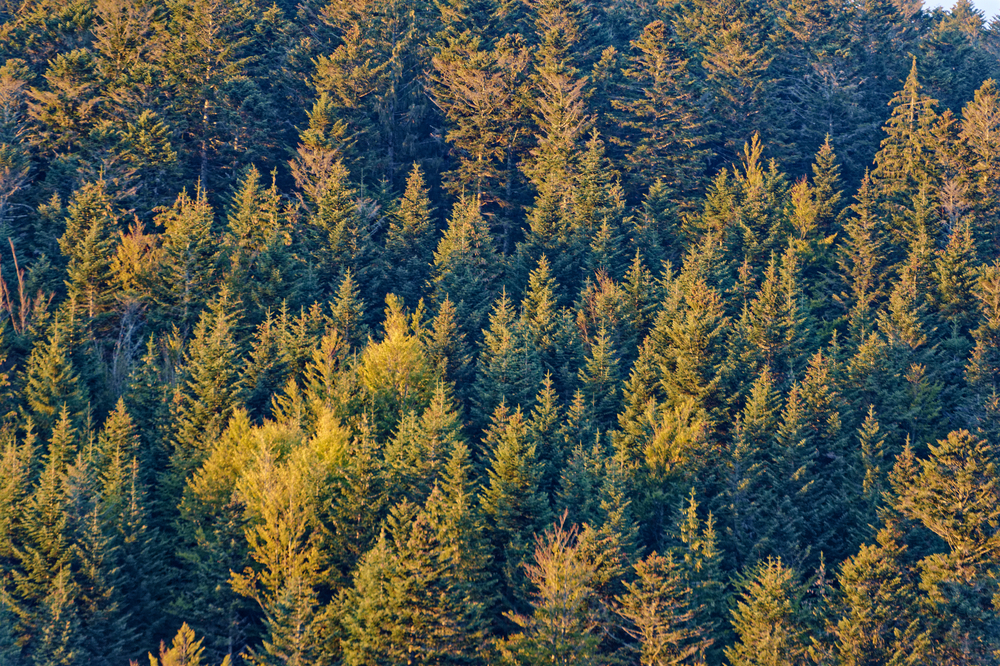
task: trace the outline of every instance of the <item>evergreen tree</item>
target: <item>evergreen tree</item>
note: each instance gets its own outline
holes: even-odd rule
[[[85,318],[95,332],[106,332],[107,323],[102,321],[113,307],[111,263],[117,220],[106,183],[102,180],[84,186],[75,192],[67,208],[68,215],[66,231],[60,239],[60,247],[68,259],[67,276],[67,290],[75,311]]]
[[[434,392],[431,402],[421,416],[412,411],[403,417],[392,439],[385,447],[386,472],[394,500],[403,498],[418,505],[426,499],[441,476],[456,447],[464,443],[459,416],[446,386],[439,383]]]
[[[193,337],[184,356],[184,370],[172,404],[172,414],[175,430],[173,438],[173,451],[170,459],[171,477],[179,489],[185,477],[203,461],[209,449],[222,433],[235,409],[239,406],[243,389],[239,376],[240,349],[235,337],[239,314],[234,309],[235,304],[228,290],[223,289],[198,320]]]
[[[683,49],[667,24],[658,20],[646,26],[639,38],[632,42],[633,54],[623,72],[626,81],[618,98],[612,100],[612,105],[621,114],[623,134],[615,139],[630,155],[626,163],[630,178],[643,183],[656,182],[658,196],[664,199],[668,210],[685,210],[688,198],[705,186],[705,168],[709,153],[704,147],[708,130],[698,112],[696,99],[698,91]]]
[[[423,173],[418,164],[414,164],[407,181],[406,190],[397,205],[385,241],[385,249],[381,259],[384,284],[391,287],[385,291],[396,291],[408,308],[415,308],[417,303],[427,292],[432,267],[436,229],[432,219],[432,209]]]
[[[244,144],[242,133],[245,127],[236,121],[238,115],[239,83],[250,61],[248,49],[251,39],[241,29],[250,17],[234,3],[217,0],[184,0],[173,7],[168,25],[167,45],[163,66],[166,87],[172,94],[171,113],[180,127],[179,147],[183,150],[187,172],[205,188],[215,190],[221,179],[220,171],[244,160],[252,161],[252,152],[240,154],[241,147],[256,148],[253,141]],[[252,88],[257,88],[255,83],[247,81]]]
[[[606,330],[601,327],[591,347],[591,352],[585,366],[579,373],[580,387],[589,404],[590,411],[599,429],[609,429],[614,423],[619,410],[620,400],[618,396],[619,388],[618,361]]]
[[[67,323],[57,320],[52,322],[46,341],[37,342],[27,361],[24,395],[24,401],[41,437],[45,440],[54,426],[59,412],[64,408],[74,421],[81,422],[87,409],[89,394],[75,368],[68,347]]]
[[[483,428],[488,418],[500,404],[505,402],[527,411],[532,407],[534,395],[541,380],[541,368],[537,350],[516,316],[513,306],[504,289],[495,305],[490,317],[490,328],[485,331],[480,359],[477,365],[476,395],[476,421]]]
[[[431,402],[435,385],[434,370],[396,297],[390,294],[386,301],[387,305],[384,325],[384,339],[377,343],[372,342],[366,346],[358,364],[357,375],[366,412],[370,415],[372,427],[380,439],[396,428],[400,420],[411,410],[423,411]]]
[[[171,648],[167,648],[164,642],[161,642],[158,658],[149,653],[150,666],[201,666],[201,659],[204,652],[202,645],[204,639],[196,639],[195,632],[184,622],[171,642]],[[228,655],[223,659],[221,666],[229,666],[231,661]]]
[[[459,444],[452,455],[443,484],[435,487],[422,510],[408,503],[398,504],[387,521],[388,526],[355,573],[354,586],[342,598],[346,638],[343,644],[346,664],[387,663],[477,663],[482,649],[488,624],[485,612],[488,593],[484,576],[485,555],[479,542],[481,526],[472,506],[467,448]]]
[[[906,548],[898,540],[898,528],[888,525],[878,533],[878,545],[863,545],[858,553],[846,561],[837,577],[844,595],[838,602],[840,619],[833,631],[837,640],[836,650],[839,662],[853,666],[871,663],[890,663],[901,658],[920,657],[920,652],[914,650],[920,628],[915,615],[917,590],[913,572],[908,566]]]
[[[575,531],[558,524],[543,535],[536,536],[535,564],[526,566],[526,575],[536,590],[531,602],[532,614],[528,616],[510,612],[506,617],[522,630],[498,644],[505,663],[523,665],[558,664],[592,664],[600,662],[599,648],[601,641],[598,622],[593,604],[594,593],[591,582],[595,574],[595,565],[587,560],[574,542],[576,535]]]
[[[323,36],[322,46],[315,45],[316,62],[294,68],[300,76],[311,76],[311,85],[319,94],[324,108],[322,126],[327,141],[317,152],[319,156],[341,153],[351,161],[351,168],[367,184],[383,181],[398,185],[405,169],[416,160],[428,157],[425,144],[433,123],[441,117],[431,109],[424,86],[416,84],[431,67],[431,36],[435,28],[436,3],[380,0],[376,4],[364,6],[338,2],[318,16],[317,27]],[[315,106],[310,122],[310,130],[319,125]],[[303,134],[303,144],[308,150],[315,144]],[[286,10],[292,16],[296,11],[290,4]],[[300,148],[300,156],[309,155]]]
[[[626,583],[627,594],[619,599],[620,607],[616,610],[628,623],[626,631],[639,642],[640,662],[644,666],[659,666],[663,664],[692,664],[704,662],[704,652],[712,640],[704,636],[704,628],[695,625],[695,614],[690,608],[692,590],[687,586],[682,566],[671,555],[663,556],[653,553],[635,565],[636,579],[634,583]]]
[[[997,593],[995,579],[990,573],[1000,548],[1000,535],[995,527],[1000,508],[991,444],[965,431],[954,431],[935,445],[929,445],[930,458],[917,462],[908,447],[898,459],[891,478],[896,499],[894,508],[910,519],[916,520],[944,541],[948,551],[930,554],[919,562],[922,589],[926,590],[932,611],[923,617],[932,632],[928,658],[945,663],[986,663],[993,657],[999,637],[996,613],[989,600]]]
[[[539,461],[536,448],[529,440],[527,427],[520,409],[511,412],[502,403],[494,414],[486,442],[491,448],[487,475],[488,483],[483,486],[479,499],[483,514],[491,522],[485,535],[492,549],[497,578],[501,581],[500,591],[503,602],[508,609],[519,608],[526,596],[521,568],[528,558],[531,539],[547,525],[551,515],[547,497],[541,488],[543,468]]]
[[[835,297],[848,311],[848,319],[852,342],[860,345],[872,330],[874,322],[874,307],[882,294],[886,260],[882,228],[875,206],[872,178],[866,176],[856,197],[858,203],[852,207],[857,217],[851,217],[845,226],[846,239],[841,248],[841,259],[839,264],[843,281],[849,291]]]
[[[38,482],[24,507],[22,517],[23,541],[15,546],[13,554],[16,565],[10,572],[10,591],[4,593],[4,604],[14,616],[18,633],[29,638],[21,647],[32,664],[69,663],[76,659],[89,657],[84,645],[86,637],[82,626],[81,589],[74,573],[79,564],[70,516],[72,498],[67,495],[66,472],[77,451],[76,431],[67,410],[64,406],[54,427]]]
[[[432,91],[436,103],[450,123],[446,138],[457,150],[458,168],[446,174],[445,185],[453,192],[488,206],[497,206],[507,221],[508,210],[517,205],[521,196],[520,175],[516,167],[526,150],[529,139],[529,92],[528,73],[531,61],[530,49],[519,34],[507,34],[491,43],[470,32],[452,38],[433,60]],[[510,252],[512,239],[509,223],[504,222],[502,250]]]
[[[936,101],[924,95],[918,79],[915,58],[903,88],[895,95],[890,103],[893,110],[886,126],[887,137],[882,141],[881,148],[876,158],[876,168],[871,174],[891,212],[900,204],[900,198],[908,200],[921,184],[937,185],[938,180],[937,167],[934,162],[935,150],[932,127],[938,118],[934,108]]]
[[[980,214],[980,222],[974,231],[978,248],[997,248],[1000,241],[1000,220],[996,216],[997,196],[990,184],[998,172],[1000,165],[997,161],[998,147],[992,132],[1000,98],[995,81],[991,79],[984,82],[975,93],[974,99],[968,102],[963,109],[959,136],[967,151],[965,160],[974,197],[966,196],[964,202]]]
[[[503,263],[494,246],[492,237],[482,216],[479,201],[474,198],[466,198],[456,204],[443,237],[439,243],[434,255],[433,289],[433,300],[440,305],[447,298],[455,304],[457,320],[463,331],[470,338],[477,337],[486,320],[487,308],[495,299],[503,269]]]
[[[781,559],[769,559],[752,568],[743,578],[741,598],[733,611],[733,625],[740,642],[726,650],[726,657],[733,666],[756,665],[792,665],[809,663],[808,646],[810,629],[807,612],[803,606],[804,587],[798,580],[798,572],[784,565]]]
[[[199,187],[193,200],[186,192],[182,192],[171,207],[160,212],[155,219],[156,224],[162,227],[161,248],[155,282],[152,286],[153,303],[158,307],[151,313],[159,326],[176,325],[183,335],[192,329],[215,287],[218,247],[212,236],[214,215],[205,191]]]

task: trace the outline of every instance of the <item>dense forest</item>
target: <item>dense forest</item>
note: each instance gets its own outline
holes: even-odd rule
[[[0,0],[0,665],[486,665],[995,665],[1000,663],[1000,91],[1000,27],[964,0],[948,11],[902,0]]]

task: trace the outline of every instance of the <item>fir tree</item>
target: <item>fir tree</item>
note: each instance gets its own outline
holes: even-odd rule
[[[653,181],[657,196],[665,199],[668,210],[684,209],[687,198],[703,188],[708,151],[704,148],[707,130],[696,109],[697,87],[683,48],[677,41],[668,24],[658,20],[648,24],[632,44],[633,54],[623,72],[626,81],[619,97],[611,102],[622,118],[623,136],[617,139],[631,154],[627,163],[631,178],[647,183]],[[654,197],[652,187],[647,199]]]
[[[86,319],[97,332],[103,331],[107,323],[100,321],[113,307],[113,298],[111,278],[111,261],[117,224],[117,217],[104,180],[84,186],[75,192],[67,209],[69,216],[66,223],[66,231],[60,239],[60,247],[68,258],[67,277],[67,290],[76,312]]]
[[[808,664],[808,645],[809,627],[803,603],[805,588],[798,580],[798,572],[784,565],[781,559],[769,559],[751,569],[741,580],[742,594],[733,612],[733,624],[740,641],[726,651],[726,657],[733,666],[755,665],[766,666]]]
[[[506,663],[522,665],[559,664],[588,664],[599,663],[600,658],[598,650],[601,642],[596,614],[592,606],[594,593],[591,584],[596,568],[580,552],[575,540],[575,530],[558,525],[536,538],[535,564],[526,566],[526,575],[536,590],[531,602],[532,614],[528,616],[510,612],[506,617],[522,630],[500,643],[500,651]]]
[[[500,592],[507,609],[519,608],[526,594],[523,576],[520,569],[529,556],[529,545],[534,535],[540,533],[551,516],[547,495],[541,491],[543,468],[539,461],[536,448],[528,439],[527,426],[520,410],[511,412],[502,403],[494,414],[486,442],[491,448],[487,477],[488,481],[480,493],[479,500],[484,516],[490,520],[490,527],[486,535],[492,549],[498,579],[502,580]]]
[[[476,419],[482,428],[489,417],[502,402],[521,407],[525,412],[531,408],[535,392],[541,380],[541,368],[537,350],[516,316],[513,306],[504,289],[495,305],[490,317],[490,328],[485,331],[480,359],[477,365],[476,398]]]
[[[384,284],[391,287],[385,290],[397,292],[407,307],[414,308],[419,300],[426,294],[431,273],[436,229],[432,219],[432,209],[422,170],[416,163],[408,176],[406,189],[393,215],[385,242],[385,248],[382,258]]]
[[[161,251],[155,282],[152,286],[153,302],[158,306],[155,310],[156,322],[164,327],[167,323],[176,325],[184,334],[193,328],[215,285],[218,248],[212,237],[214,215],[205,191],[199,186],[193,199],[183,191],[171,207],[160,212],[155,219],[156,223],[164,228],[161,238]]]
[[[170,465],[172,477],[179,486],[185,477],[199,465],[212,445],[221,434],[242,397],[243,388],[239,378],[240,349],[235,336],[239,313],[234,311],[234,301],[227,290],[223,290],[200,317],[193,336],[184,357],[184,372],[172,406],[175,429]]]
[[[487,309],[497,294],[503,267],[502,259],[496,251],[488,228],[482,216],[479,201],[470,197],[457,202],[444,234],[434,254],[434,270],[432,280],[434,285],[433,300],[440,305],[447,298],[455,304],[457,319],[465,334],[470,337],[477,337],[485,322]]]
[[[915,58],[903,88],[895,95],[890,103],[893,110],[885,128],[888,136],[882,141],[881,148],[876,158],[876,167],[872,174],[873,179],[892,210],[893,203],[898,207],[900,196],[907,200],[920,184],[937,185],[937,168],[934,162],[935,145],[931,134],[932,126],[938,120],[934,108],[936,101],[924,95],[918,78]]]
[[[28,358],[24,394],[24,400],[41,437],[45,439],[54,427],[58,413],[64,408],[74,421],[81,421],[86,410],[89,396],[86,385],[82,382],[73,364],[68,347],[67,323],[57,320],[52,323],[46,341],[37,343]]]

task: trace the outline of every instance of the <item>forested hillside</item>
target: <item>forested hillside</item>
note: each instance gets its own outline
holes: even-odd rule
[[[248,664],[331,665],[960,665],[1000,663],[1000,91],[1000,22],[991,23],[966,0],[932,12],[908,0],[0,0],[0,666],[109,665],[208,666]]]

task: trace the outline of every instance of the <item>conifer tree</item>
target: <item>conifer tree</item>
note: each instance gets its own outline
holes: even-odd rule
[[[520,175],[516,167],[526,150],[529,139],[529,91],[528,74],[531,58],[528,46],[519,34],[506,34],[492,43],[472,33],[463,33],[448,42],[438,55],[433,58],[432,90],[435,101],[451,124],[445,138],[458,149],[458,168],[446,174],[445,184],[450,190],[488,206],[496,205],[507,216],[507,210],[520,203]],[[505,253],[511,250],[510,224],[505,224],[502,249]]]
[[[574,529],[566,529],[561,523],[536,538],[534,565],[526,565],[526,575],[536,590],[531,601],[532,611],[530,616],[511,612],[506,615],[521,630],[499,644],[501,655],[506,663],[527,666],[546,664],[600,664],[599,646],[601,642],[591,582],[595,574],[594,564],[587,560],[574,542],[576,534]]]
[[[488,418],[502,402],[521,407],[524,411],[530,410],[536,390],[541,381],[541,367],[536,349],[531,339],[518,320],[513,306],[504,289],[495,304],[490,317],[490,328],[485,331],[480,359],[477,368],[475,418],[480,427],[484,427]]]
[[[98,333],[105,328],[100,320],[113,308],[111,264],[117,219],[106,183],[102,180],[84,186],[74,194],[67,208],[68,215],[66,231],[60,239],[60,247],[68,259],[67,275],[67,290],[76,312],[86,319]]]
[[[466,399],[469,395],[472,383],[472,371],[471,354],[464,334],[459,327],[459,323],[456,319],[456,310],[452,301],[446,295],[438,309],[424,343],[440,377],[454,384],[457,396]]]
[[[622,119],[623,136],[615,138],[631,154],[626,163],[631,179],[645,183],[656,182],[657,195],[664,199],[668,210],[684,209],[688,197],[703,189],[708,152],[704,147],[707,130],[697,111],[697,87],[685,53],[669,26],[664,21],[658,20],[648,24],[632,45],[633,53],[623,71],[626,81],[619,97],[611,100]]]
[[[947,544],[947,552],[932,553],[920,561],[921,586],[926,592],[933,611],[925,615],[932,636],[928,658],[945,663],[986,663],[998,647],[997,614],[989,601],[996,593],[996,581],[990,573],[1000,548],[1000,537],[996,525],[1000,504],[992,445],[965,430],[949,432],[948,437],[929,447],[930,458],[917,462],[908,446],[898,458],[891,477],[896,500],[894,508],[910,519],[918,521]]]
[[[267,318],[257,327],[246,368],[241,378],[247,390],[245,403],[249,412],[258,421],[270,416],[271,397],[285,384],[289,369],[281,353],[279,337],[281,333],[278,322],[268,313]]]
[[[976,281],[973,268],[978,263],[971,220],[966,217],[953,229],[944,251],[937,255],[933,270],[933,275],[937,292],[935,300],[942,316],[956,333],[966,335],[971,328],[975,318],[971,308],[975,302],[974,287]]]
[[[263,313],[272,304],[286,299],[293,300],[293,286],[296,268],[286,247],[290,242],[289,207],[283,202],[272,177],[272,187],[265,189],[256,167],[250,167],[236,184],[229,207],[223,241],[227,263],[224,280],[232,294],[243,303],[250,321],[255,323],[263,319]]]
[[[538,458],[544,466],[541,487],[552,500],[559,484],[559,475],[565,461],[566,454],[560,434],[562,414],[562,406],[555,390],[551,374],[547,373],[542,381],[542,385],[535,399],[535,404],[528,421],[528,429],[529,437],[535,447]]]
[[[932,127],[938,118],[934,108],[937,101],[924,95],[918,78],[915,58],[902,90],[895,95],[890,103],[893,110],[885,128],[888,136],[882,141],[881,148],[876,158],[876,167],[872,174],[873,181],[877,184],[881,195],[889,206],[890,213],[904,200],[908,200],[921,184],[938,185],[938,169],[934,159],[935,151]]]
[[[85,636],[81,626],[80,586],[73,571],[80,566],[70,516],[71,498],[67,496],[66,472],[77,451],[76,432],[68,410],[64,406],[54,427],[38,482],[23,509],[23,541],[15,547],[13,555],[16,565],[10,572],[10,592],[4,592],[4,603],[14,615],[18,633],[31,638],[21,647],[33,664],[56,663],[88,656],[84,649]]]
[[[623,410],[618,413],[618,428],[612,435],[616,454],[627,463],[636,464],[640,462],[648,440],[653,436],[659,397],[659,380],[653,354],[652,338],[647,338],[639,350],[639,355],[630,372],[630,376],[623,384]]]
[[[322,127],[329,143],[317,151],[320,156],[327,152],[350,159],[352,168],[366,184],[385,181],[398,185],[406,167],[425,155],[422,144],[431,130],[429,124],[441,117],[430,108],[422,86],[414,85],[431,67],[431,36],[435,28],[436,5],[425,0],[409,3],[392,0],[379,0],[377,4],[364,6],[338,2],[319,17],[326,47],[317,49],[316,66],[305,68],[325,107]],[[310,123],[310,130],[319,125],[315,106]],[[303,143],[307,149],[316,144],[303,133]],[[299,147],[300,159],[308,154]]]
[[[779,560],[769,558],[745,573],[741,582],[742,594],[733,612],[733,625],[740,641],[726,651],[726,657],[732,666],[792,666],[809,663],[808,649],[810,628],[803,602],[805,587],[798,581],[799,573]]]
[[[496,250],[487,225],[482,216],[479,201],[474,198],[465,198],[456,204],[443,237],[440,241],[434,254],[433,289],[433,300],[440,305],[447,298],[455,304],[457,320],[463,331],[470,338],[477,338],[486,321],[486,313],[497,294],[503,270],[503,262]]]
[[[696,279],[683,287],[682,300],[676,313],[671,316],[664,312],[659,316],[651,334],[659,369],[660,381],[667,403],[672,406],[679,405],[689,398],[695,398],[697,408],[704,411],[712,422],[722,417],[724,406],[721,393],[723,354],[729,323],[721,296],[702,279]]]
[[[801,556],[801,518],[790,500],[789,488],[796,473],[802,473],[784,457],[796,451],[782,451],[776,440],[780,414],[780,395],[775,388],[773,376],[766,367],[755,381],[735,427],[733,448],[726,469],[726,490],[721,500],[726,503],[726,542],[736,567],[750,565],[770,555]]]
[[[432,209],[423,173],[418,164],[414,165],[407,180],[406,189],[395,210],[387,233],[382,261],[383,283],[391,288],[385,290],[397,292],[406,307],[414,308],[427,291],[433,263],[436,229],[432,219]]]
[[[69,337],[67,331],[68,324],[58,319],[52,322],[46,341],[37,342],[27,361],[24,395],[25,403],[41,438],[46,439],[55,425],[58,413],[65,409],[73,421],[82,422],[89,398],[87,388],[76,371],[68,349]]]
[[[857,203],[852,207],[855,214],[845,225],[845,243],[841,247],[840,272],[848,291],[836,297],[849,311],[848,318],[852,342],[859,345],[873,329],[874,319],[874,307],[882,294],[885,269],[885,253],[882,227],[876,208],[874,186],[871,178],[867,174],[857,195]]]
[[[1000,355],[997,351],[1000,347],[1000,266],[995,264],[983,267],[977,292],[981,314],[980,324],[971,334],[977,343],[966,368],[966,379],[973,392],[973,406],[978,416],[982,417],[987,402],[997,391],[997,378],[1000,374]]]
[[[545,0],[534,7],[535,31],[539,43],[535,55],[535,74],[533,78],[537,146],[533,150],[523,169],[544,197],[569,182],[574,171],[580,139],[592,123],[592,117],[587,114],[585,87],[589,82],[587,76],[582,76],[580,67],[587,56],[590,13],[587,5],[573,0]]]
[[[640,662],[644,666],[659,666],[665,664],[703,663],[705,649],[710,640],[702,637],[703,629],[694,625],[694,613],[690,608],[691,588],[687,586],[682,566],[669,553],[666,557],[653,553],[635,565],[636,579],[634,583],[626,583],[627,594],[618,599],[620,607],[615,610],[628,621],[626,632],[639,642]]]
[[[97,110],[100,100],[97,93],[95,63],[91,51],[83,48],[72,48],[53,55],[45,72],[46,89],[32,89],[28,92],[33,101],[28,101],[28,114],[39,126],[33,141],[42,151],[51,155],[61,152],[73,152],[88,149],[88,136],[98,120]]]
[[[387,296],[384,326],[384,339],[377,343],[373,342],[366,346],[358,364],[357,372],[363,401],[375,432],[380,438],[388,434],[410,410],[423,411],[431,402],[435,387],[434,370],[417,336],[412,330],[400,303],[394,294]]]
[[[992,130],[1000,101],[1000,94],[993,79],[988,79],[975,93],[974,99],[968,102],[962,110],[961,127],[959,136],[967,151],[965,159],[975,197],[965,197],[967,203],[982,216],[974,231],[978,249],[997,248],[1000,237],[1000,219],[996,215],[997,196],[990,184],[1000,172],[1000,164],[997,160],[999,146]]]
[[[467,448],[459,444],[449,463],[445,481],[434,489],[422,509],[404,502],[394,509],[379,540],[365,556],[354,577],[354,587],[342,596],[343,619],[346,635],[343,645],[346,664],[386,663],[468,663],[477,661],[485,640],[488,623],[485,613],[488,600],[484,570],[485,560],[479,539],[481,527],[472,505]]]
[[[401,421],[391,441],[387,443],[384,454],[390,486],[395,500],[401,495],[417,505],[424,502],[443,473],[454,450],[464,440],[459,415],[445,384],[438,383],[430,403],[421,416],[412,410]]]
[[[772,88],[772,76],[769,70],[773,58],[766,40],[772,18],[771,12],[762,11],[761,3],[741,1],[718,3],[696,0],[690,9],[682,14],[677,22],[679,33],[697,55],[696,65],[709,84],[713,112],[719,117],[725,148],[735,148],[748,139],[755,130],[764,129],[762,119],[766,118],[767,96]]]
[[[305,218],[302,223],[302,250],[314,274],[314,278],[320,293],[326,295],[332,292],[347,270],[351,270],[357,279],[362,279],[367,283],[368,262],[371,250],[368,230],[358,208],[356,191],[350,183],[347,169],[338,161],[331,166],[320,190],[315,193],[318,199],[307,204]]]
[[[159,653],[156,657],[149,653],[150,666],[201,666],[201,659],[204,652],[202,645],[204,639],[196,639],[195,632],[184,622],[171,642],[171,648],[167,648],[165,642],[161,642]],[[221,666],[230,666],[231,662],[229,655],[226,655],[222,662]]]
[[[920,628],[914,612],[917,608],[917,588],[914,573],[908,566],[906,546],[899,542],[899,527],[889,524],[878,533],[876,545],[862,545],[860,551],[844,563],[837,577],[844,594],[837,605],[840,617],[833,631],[836,638],[836,652],[840,662],[852,666],[871,663],[891,663],[894,659],[920,657],[920,652],[914,650]]]
[[[479,499],[483,514],[491,522],[485,535],[492,549],[502,601],[508,609],[519,608],[525,598],[524,580],[521,568],[528,558],[531,539],[548,524],[551,515],[547,496],[541,488],[543,470],[534,444],[529,441],[527,425],[519,408],[512,412],[502,403],[494,413],[485,443],[491,447],[487,476],[488,483],[483,486]]]
[[[251,39],[239,29],[249,17],[240,13],[234,3],[217,0],[185,0],[177,5],[169,22],[166,55],[164,61],[165,87],[173,93],[171,111],[181,128],[181,146],[185,155],[189,172],[207,189],[214,189],[220,179],[218,171],[243,157],[235,157],[243,143],[239,134],[243,127],[234,122],[235,100],[226,93],[234,92],[231,87],[246,71],[249,61],[247,49]]]
[[[585,397],[589,403],[590,412],[593,416],[595,424],[600,430],[611,429],[619,410],[620,400],[618,395],[619,391],[618,361],[606,330],[602,327],[598,332],[591,347],[591,352],[585,366],[579,373],[579,383]]]
[[[364,344],[368,331],[365,325],[365,303],[362,299],[360,289],[351,270],[347,269],[344,274],[337,291],[336,297],[331,306],[331,324],[343,341],[353,348],[360,349]]]
[[[179,489],[186,476],[200,464],[213,443],[219,438],[234,410],[239,406],[243,390],[239,375],[240,348],[235,338],[239,314],[235,309],[237,305],[228,291],[224,288],[198,320],[193,337],[184,356],[184,371],[172,405],[174,427],[173,450],[170,460],[171,475]]]
[[[261,447],[255,453],[255,459],[237,483],[236,491],[255,520],[245,530],[250,555],[256,564],[240,573],[231,572],[231,580],[234,591],[257,601],[264,611],[267,636],[263,641],[262,649],[251,652],[255,661],[301,665],[317,663],[326,651],[319,622],[320,609],[317,589],[323,581],[322,560],[316,528],[316,487],[326,481],[328,468],[344,455],[344,442],[315,438],[296,447],[285,461],[276,459],[274,452]]]
[[[213,240],[213,211],[207,200],[207,193],[199,186],[193,199],[184,190],[171,207],[160,212],[155,219],[156,224],[164,228],[161,238],[161,247],[155,283],[152,286],[152,298],[157,307],[153,313],[158,324],[164,326],[168,323],[176,325],[183,334],[191,330],[215,287],[218,247]]]

